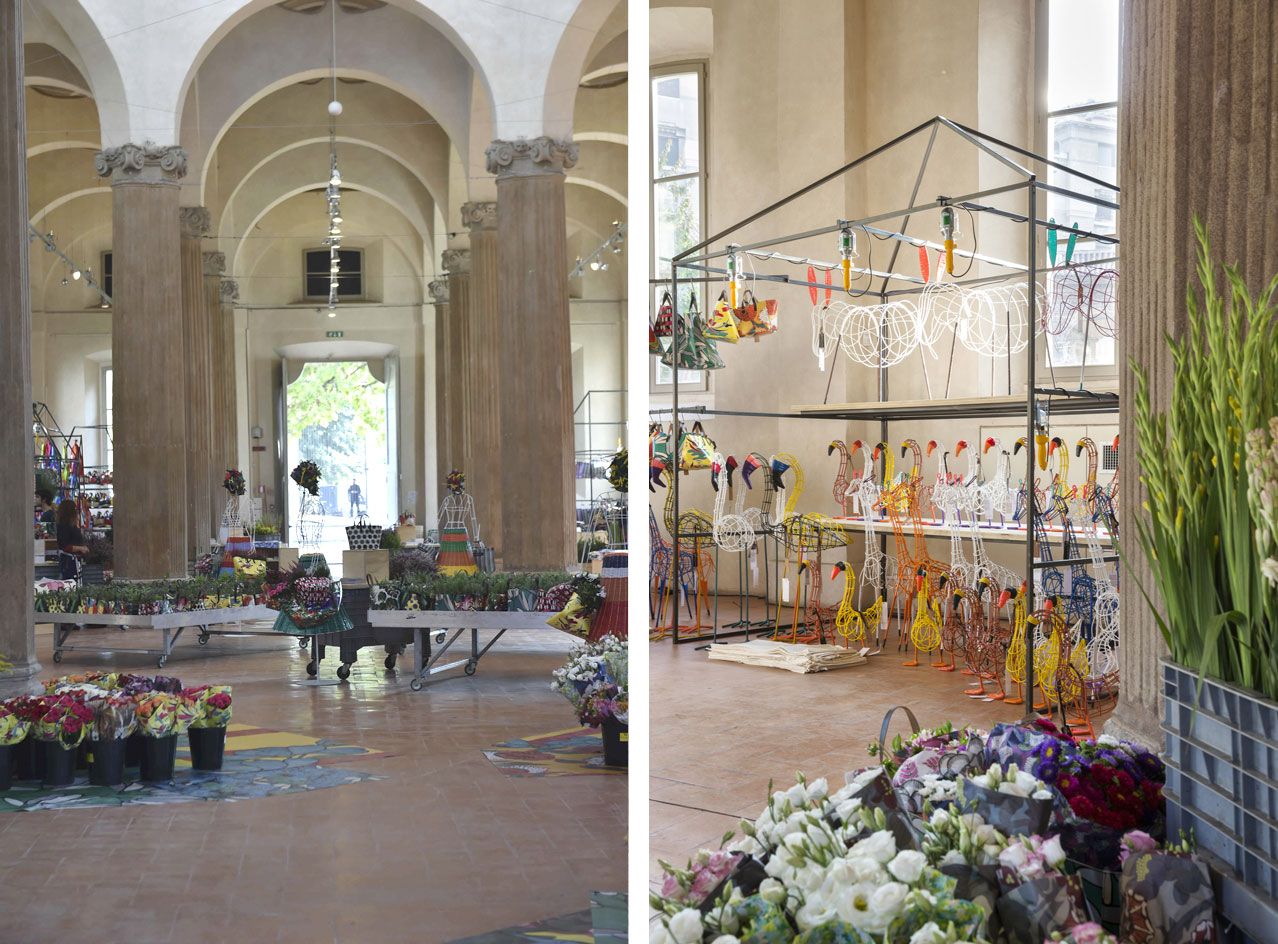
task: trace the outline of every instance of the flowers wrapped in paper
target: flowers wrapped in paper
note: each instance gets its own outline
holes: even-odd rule
[[[998,877],[1003,892],[997,903],[998,915],[1008,944],[1040,944],[1054,931],[1068,929],[1088,920],[1081,884],[1077,876],[1067,876],[1060,870],[1066,855],[1057,837],[1043,840],[1036,836],[1021,836],[1010,841],[998,858]]]
[[[136,697],[136,714],[138,731],[145,736],[161,738],[185,733],[195,718],[195,707],[193,702],[179,694],[175,695],[165,692],[155,692]]]
[[[96,741],[123,739],[133,733],[137,725],[136,703],[132,697],[116,693],[108,693],[105,697],[94,699],[89,703],[93,714],[93,721],[90,730],[90,738]]]
[[[232,706],[231,686],[214,686],[210,685],[185,690],[182,695],[193,704],[195,713],[190,727],[197,728],[210,728],[225,727],[230,723]]]
[[[24,719],[15,711],[11,702],[0,703],[0,746],[13,746],[24,740],[29,732],[31,726],[29,721]]]
[[[58,743],[65,749],[77,748],[87,735],[93,720],[93,713],[82,699],[68,695],[49,695],[31,699],[34,715],[31,728],[32,735],[39,740]]]
[[[1168,845],[1164,851],[1146,833],[1134,832],[1124,837],[1121,888],[1121,940],[1126,944],[1210,944],[1215,941],[1214,900],[1211,882],[1206,866],[1194,856],[1192,843],[1184,838],[1178,843]]]

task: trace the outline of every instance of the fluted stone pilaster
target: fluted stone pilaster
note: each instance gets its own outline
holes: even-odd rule
[[[449,469],[448,460],[449,431],[451,420],[448,407],[449,386],[448,325],[450,311],[448,279],[443,278],[431,281],[428,285],[428,292],[435,309],[435,329],[434,348],[436,393],[435,402],[436,426],[436,441],[435,445],[436,465],[437,500],[441,499]]]
[[[449,300],[445,349],[440,352],[446,363],[446,388],[444,403],[448,416],[447,423],[448,437],[445,447],[445,475],[454,468],[468,471],[468,402],[470,394],[469,367],[465,359],[470,317],[470,251],[465,249],[449,249],[442,252],[442,264],[447,276]],[[446,486],[441,478],[440,483],[441,498]],[[480,519],[481,535],[485,523]]]
[[[1122,4],[1123,63],[1119,112],[1119,180],[1122,185],[1122,274],[1118,289],[1119,351],[1147,370],[1155,409],[1167,406],[1173,373],[1163,334],[1179,335],[1186,327],[1185,288],[1195,276],[1193,217],[1197,213],[1209,227],[1216,262],[1237,264],[1251,292],[1258,292],[1278,269],[1278,147],[1272,146],[1275,113],[1273,49],[1278,47],[1278,13],[1268,0],[1239,0],[1235,3],[1195,4],[1182,0],[1165,4]],[[1161,713],[1158,659],[1166,650],[1133,578],[1154,590],[1140,554],[1132,554],[1134,565],[1124,574],[1120,654],[1121,698],[1107,730],[1161,745],[1158,723]],[[1124,369],[1120,386],[1123,532],[1134,546],[1133,515],[1143,514],[1133,410],[1134,377]]]
[[[34,578],[32,528],[34,482],[32,416],[31,329],[28,257],[23,18],[24,3],[0,3],[0,374],[6,379],[0,385],[0,476],[6,484],[0,497],[0,512],[7,526],[0,530],[0,655],[11,667],[0,669],[0,697],[6,698],[39,690],[32,606],[32,589]]]
[[[208,552],[211,539],[216,536],[216,524],[212,509],[215,485],[212,478],[213,432],[213,401],[212,378],[214,370],[211,320],[204,283],[205,264],[201,241],[211,228],[210,212],[205,207],[181,207],[179,217],[181,236],[181,281],[186,369],[184,373],[186,441],[187,536],[191,557]]]
[[[468,447],[467,488],[474,498],[478,515],[483,524],[486,543],[501,557],[503,508],[501,467],[504,463],[501,420],[501,336],[503,332],[499,309],[497,207],[495,202],[468,202],[461,207],[461,215],[470,232],[470,300],[465,358],[469,375],[467,410]]]

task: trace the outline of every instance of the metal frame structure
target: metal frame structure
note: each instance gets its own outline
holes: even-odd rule
[[[1119,211],[1118,186],[941,116],[928,120],[676,255],[671,261],[671,294],[675,308],[670,346],[678,352],[680,270],[705,274],[727,274],[727,268],[709,264],[734,252],[762,251],[782,244],[892,220],[902,221],[896,231],[878,230],[895,241],[887,267],[874,271],[853,266],[854,273],[881,280],[877,292],[865,291],[866,299],[886,303],[890,298],[919,294],[927,285],[919,277],[894,272],[902,244],[936,246],[933,242],[905,233],[912,216],[946,206],[958,206],[976,214],[987,214],[1026,226],[1026,263],[981,258],[1025,277],[1027,293],[1027,380],[1024,404],[1013,407],[1003,399],[992,399],[987,406],[969,404],[956,413],[945,401],[892,408],[889,403],[888,366],[878,368],[878,402],[883,407],[808,409],[788,414],[737,411],[735,415],[756,415],[782,418],[815,417],[844,421],[878,419],[882,438],[887,440],[889,422],[907,419],[1025,416],[1027,441],[1033,443],[1037,428],[1046,428],[1051,411],[1063,414],[1098,414],[1118,412],[1117,394],[1037,386],[1037,278],[1055,269],[1039,265],[1038,240],[1040,230],[1056,229],[1117,247],[1118,236],[1079,230],[1039,218],[1038,204],[1040,191]],[[742,245],[732,244],[731,235],[921,135],[926,135],[926,147],[905,208]],[[943,128],[1017,176],[1018,182],[922,203],[916,203],[937,137]],[[1017,159],[1051,168],[1112,193],[1114,201],[1044,182]],[[1033,527],[1025,528],[1025,574],[1061,563],[1036,562],[1036,541]],[[980,201],[1013,193],[1025,194],[1025,212],[1019,213],[994,207]],[[678,363],[675,359],[670,410],[675,431],[680,428]],[[816,284],[780,275],[754,275],[755,279],[805,287]],[[1034,690],[1033,646],[1027,646],[1025,673],[1026,691]],[[1035,480],[1035,449],[1026,450],[1025,482],[1029,489]],[[1007,274],[954,281],[955,285],[970,286],[1008,279]],[[694,641],[700,637],[680,638],[677,607],[672,624],[673,643]],[[676,523],[679,515],[679,475],[671,480]],[[1034,612],[1034,581],[1027,578],[1026,612]],[[671,535],[675,558],[679,555],[681,536],[677,530]],[[1026,718],[1033,717],[1032,698],[1026,698]],[[905,288],[890,288],[893,281],[907,283]]]

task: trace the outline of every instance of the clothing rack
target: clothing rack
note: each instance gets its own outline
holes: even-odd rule
[[[1119,411],[1118,395],[1108,392],[1039,388],[1037,380],[1037,282],[1039,275],[1062,267],[1041,267],[1038,252],[1039,230],[1054,229],[1117,247],[1118,236],[1085,231],[1039,218],[1039,193],[1049,193],[1118,212],[1118,186],[941,116],[936,116],[672,257],[669,282],[674,313],[669,347],[673,354],[671,401],[669,412],[677,435],[681,426],[681,414],[759,416],[788,419],[815,418],[847,421],[878,419],[881,439],[887,441],[889,423],[912,419],[947,418],[1024,417],[1027,442],[1033,444],[1037,430],[1046,428],[1051,414],[1111,414]],[[869,286],[858,296],[885,304],[890,298],[921,293],[926,287],[918,278],[895,272],[901,246],[928,242],[906,232],[912,216],[947,205],[1025,228],[1026,260],[1022,263],[983,257],[983,262],[1006,268],[1009,274],[956,280],[947,284],[963,287],[1023,276],[1027,299],[1026,396],[987,399],[955,406],[948,401],[893,405],[889,399],[889,367],[879,366],[877,400],[873,403],[800,407],[789,413],[717,410],[698,407],[680,410],[679,371],[679,285],[681,272],[723,274],[725,270],[707,264],[732,253],[748,253],[821,235],[898,220],[901,224],[893,230],[874,227],[894,242],[887,267],[867,276],[881,279],[876,292]],[[741,245],[733,244],[731,236],[905,143],[926,134],[926,146],[904,208]],[[1017,176],[1017,182],[919,204],[919,194],[938,134],[946,130]],[[1037,172],[1017,161],[1020,157],[1112,193],[1113,200],[1039,180]],[[1025,537],[1026,613],[1035,612],[1034,572],[1060,563],[1036,560],[1035,530],[1030,521]],[[681,536],[678,527],[680,510],[679,475],[671,475],[675,529],[671,536],[674,560],[679,561]],[[1025,210],[1019,213],[989,206],[989,198],[1024,194]],[[1032,497],[1036,474],[1035,449],[1026,449],[1025,490]],[[1033,645],[1026,646],[1024,673],[1027,694],[1035,688]],[[699,640],[680,635],[680,619],[676,599],[671,626],[674,644]],[[805,286],[811,282],[773,276],[765,280]],[[1025,700],[1025,719],[1034,717],[1032,693]],[[886,351],[886,334],[880,330],[880,351]],[[893,281],[908,283],[905,288],[889,288]],[[887,534],[880,534],[881,547],[886,549]]]

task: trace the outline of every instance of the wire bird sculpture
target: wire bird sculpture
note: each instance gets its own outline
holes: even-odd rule
[[[839,561],[834,566],[831,579],[835,579],[842,573],[845,579],[844,591],[836,611],[834,627],[846,646],[862,643],[871,629],[877,634],[885,612],[883,596],[877,596],[869,607],[862,609],[858,608],[855,597],[857,581],[855,575],[845,561]]]
[[[847,539],[840,522],[828,516],[812,513],[798,514],[797,507],[805,486],[805,474],[796,457],[788,453],[777,453],[768,463],[776,493],[786,495],[779,517],[774,517],[769,530],[785,549],[785,571],[788,575],[792,551],[799,568],[803,568],[807,553],[814,554],[815,571],[807,574],[804,582],[810,594],[814,589],[817,594],[816,602],[819,606],[821,555],[822,551],[846,545]],[[782,602],[787,602],[788,577],[782,577]],[[784,475],[792,470],[794,482],[792,490],[785,485]],[[779,636],[782,631],[780,626],[781,612],[778,607],[776,632]],[[795,599],[796,615],[799,604],[799,595]]]
[[[695,590],[694,623],[688,628],[691,633],[700,634],[703,628],[701,612],[703,604],[710,616],[709,593],[709,579],[714,569],[713,558],[708,549],[713,543],[713,518],[699,509],[689,509],[681,512],[676,523],[674,511],[675,496],[669,480],[670,473],[670,459],[660,456],[653,459],[650,470],[651,481],[655,484],[667,488],[667,496],[664,508],[664,522],[670,535],[679,534],[681,552],[685,546],[689,548],[694,562]],[[673,572],[674,564],[673,560],[670,565],[672,578],[676,576]]]

